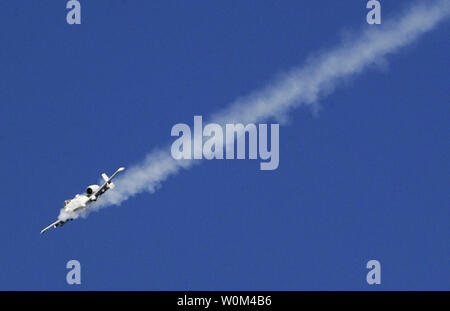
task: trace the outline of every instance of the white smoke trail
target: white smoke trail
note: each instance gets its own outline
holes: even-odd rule
[[[350,77],[379,62],[384,57],[396,51],[417,39],[423,34],[433,29],[450,14],[450,0],[439,0],[427,5],[417,5],[408,10],[404,15],[381,25],[371,25],[352,40],[343,43],[302,66],[293,70],[265,88],[235,102],[228,108],[213,116],[212,120],[217,123],[259,123],[271,118],[282,119],[292,109],[301,105],[310,106],[314,111],[318,107],[317,101],[332,90],[342,78]],[[167,148],[149,153],[143,162],[127,170],[124,175],[118,178],[115,189],[108,192],[99,201],[91,206],[88,211],[95,210],[111,205],[117,205],[137,194],[145,191],[154,192],[160,184],[170,176],[178,173],[182,168],[187,169],[200,160],[174,160],[170,153],[170,145]],[[70,217],[86,216],[86,212],[82,215],[68,215],[62,211],[58,219],[65,220]]]

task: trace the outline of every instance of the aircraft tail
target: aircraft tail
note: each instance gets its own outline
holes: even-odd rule
[[[108,182],[109,178],[105,173],[101,173],[103,174],[101,175],[104,181],[107,182]],[[111,189],[112,189],[116,186],[115,185],[111,180],[108,184],[108,188]]]

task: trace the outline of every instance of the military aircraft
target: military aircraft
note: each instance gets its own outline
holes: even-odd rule
[[[64,210],[68,213],[72,213],[85,208],[91,203],[94,202],[103,194],[109,189],[113,189],[115,186],[112,180],[117,174],[125,169],[124,167],[120,167],[114,174],[109,177],[104,173],[101,175],[105,183],[101,186],[97,185],[90,185],[86,190],[86,194],[78,194],[71,200],[66,200],[64,203]],[[48,226],[41,231],[40,234],[44,233],[48,230],[52,228],[56,228],[58,226],[63,226],[67,221],[74,220],[72,219],[65,220],[58,220]]]

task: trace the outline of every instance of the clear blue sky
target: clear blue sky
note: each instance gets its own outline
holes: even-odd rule
[[[55,220],[64,201],[83,191],[87,185],[97,182],[101,173],[137,163],[151,150],[174,141],[169,132],[175,123],[192,123],[194,114],[208,116],[238,98],[262,87],[275,76],[303,63],[310,54],[336,45],[344,32],[365,26],[365,1],[130,1],[108,0],[82,1],[82,25],[67,26],[65,1],[19,1],[0,1],[0,154],[1,164],[0,289],[113,290],[247,290],[450,289],[449,166],[449,22],[443,24],[391,58],[384,70],[369,70],[342,85],[320,102],[324,108],[316,118],[306,109],[295,110],[288,125],[280,127],[280,165],[276,171],[259,171],[259,161],[210,161],[167,180],[155,194],[142,193],[117,207],[110,207],[41,236],[38,231]],[[377,258],[382,264],[382,284],[376,287],[366,285],[366,261]],[[72,258],[81,261],[82,285],[66,285],[66,262]],[[409,1],[382,1],[383,18],[398,14]]]

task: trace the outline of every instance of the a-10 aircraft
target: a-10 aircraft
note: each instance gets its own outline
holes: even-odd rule
[[[124,167],[120,167],[110,178],[104,172],[101,176],[105,182],[102,186],[96,185],[90,185],[86,190],[86,194],[78,194],[71,200],[66,200],[64,203],[64,210],[69,213],[78,211],[78,210],[86,208],[90,203],[94,202],[103,194],[109,189],[113,189],[115,185],[112,182],[112,180],[117,174],[125,169]],[[73,219],[64,220],[58,220],[51,224],[45,228],[39,233],[43,234],[48,230],[52,228],[56,228],[58,226],[62,226],[68,221]]]

